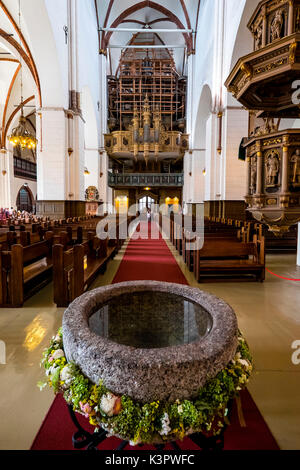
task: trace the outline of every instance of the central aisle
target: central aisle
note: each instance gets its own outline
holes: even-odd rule
[[[137,232],[135,232],[129,242],[118,270],[114,278],[113,283],[138,280],[152,280],[188,284],[186,279],[170,250],[158,230],[156,224],[153,222],[145,227],[148,231],[148,239],[137,237]],[[234,406],[230,425],[225,434],[225,450],[276,450],[278,447],[267,425],[247,390],[241,393],[243,411],[247,427],[241,427],[239,420],[236,406]],[[59,395],[55,399],[38,433],[32,446],[32,450],[72,450],[72,436],[75,431],[74,426],[68,413],[67,406],[63,398]],[[121,443],[117,438],[111,437],[100,445],[98,449],[107,450],[115,449]],[[197,446],[187,437],[183,442],[178,443],[182,450],[196,450]],[[92,432],[93,428],[83,416],[78,415],[78,419],[82,426]],[[154,449],[152,446],[146,445],[142,449]],[[140,449],[140,447],[133,448],[128,445],[125,449]],[[171,449],[169,444],[166,449]],[[152,238],[149,236],[152,231]]]
[[[146,225],[142,223],[142,227],[143,231],[142,236],[148,235],[148,239],[137,238],[137,232],[135,232],[129,242],[124,256],[114,279],[113,283],[136,280],[149,280],[171,282],[182,284],[188,284],[186,279],[172,254],[154,222],[148,224],[148,231]]]

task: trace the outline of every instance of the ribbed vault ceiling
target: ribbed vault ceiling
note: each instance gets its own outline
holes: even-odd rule
[[[193,35],[178,33],[175,29],[191,29],[196,30],[200,4],[200,0],[157,0],[153,1],[149,0],[145,1],[127,0],[95,0],[98,12],[99,24],[100,28],[108,28],[113,27],[128,28],[153,29],[174,29],[174,33],[160,33],[155,36],[155,44],[178,45],[186,46],[186,50],[183,48],[173,50],[175,62],[179,73],[183,73],[183,66],[185,59],[185,54],[193,48]],[[110,45],[123,45],[125,46],[131,42],[135,33],[129,32],[107,32],[100,34],[100,47],[104,49]],[[109,49],[112,73],[116,73],[121,52],[121,49]],[[139,40],[141,40],[142,35],[139,35]]]

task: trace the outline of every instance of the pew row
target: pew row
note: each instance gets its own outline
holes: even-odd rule
[[[52,270],[53,266],[52,261],[53,233],[48,232],[45,237],[44,241],[25,247],[19,244],[13,245],[10,251],[0,251],[0,307],[21,307],[25,300],[45,286],[52,278]]]
[[[265,256],[264,237],[260,240],[256,239],[252,242],[246,243],[239,243],[227,241],[217,240],[205,242],[202,248],[194,251],[193,256],[193,271],[197,282],[203,282],[206,280],[228,280],[232,279],[241,281],[248,280],[254,280],[262,282],[265,280]]]

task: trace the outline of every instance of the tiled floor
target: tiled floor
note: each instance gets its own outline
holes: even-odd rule
[[[267,273],[266,280],[263,284],[259,283],[208,283],[198,284],[170,243],[169,246],[190,284],[198,287],[222,298],[232,306],[237,315],[240,328],[245,335],[253,353],[255,364],[255,371],[248,388],[278,443],[281,449],[300,449],[300,367],[293,364],[291,358],[293,351],[291,345],[294,340],[300,340],[300,282],[286,281]],[[300,278],[300,267],[296,267],[296,255],[269,255],[267,259],[267,267],[274,272],[285,277]]]
[[[240,326],[247,338],[254,356],[256,368],[249,389],[270,428],[282,449],[300,449],[300,403],[299,399],[300,381],[300,366],[293,365],[291,359],[291,343],[296,339],[300,339],[300,284],[289,281],[283,281],[268,274],[266,283],[225,283],[201,284],[200,288],[216,294],[231,304],[237,314]],[[52,286],[49,285],[26,303],[23,309],[0,309],[0,339],[6,343],[7,352],[6,365],[0,365],[0,449],[28,449],[53,399],[52,391],[46,390],[41,393],[35,384],[43,375],[39,365],[42,351],[48,344],[50,338],[61,324],[63,309],[57,309],[52,300]],[[268,256],[267,263],[270,269],[282,275],[300,277],[300,268],[296,268],[296,257],[291,255],[283,256]],[[98,278],[93,287],[111,283],[125,249],[126,244],[121,253],[111,262],[105,275]],[[171,247],[178,262],[191,285],[197,285],[189,272]]]

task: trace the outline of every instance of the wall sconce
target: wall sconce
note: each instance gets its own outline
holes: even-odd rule
[[[2,174],[4,177],[7,173],[7,171],[5,170],[4,171],[3,169]]]
[[[189,172],[189,176],[191,177],[192,176],[192,172]]]
[[[103,176],[103,172],[100,172],[100,178],[104,177]]]
[[[72,148],[68,148],[68,154],[70,158],[73,152],[73,149]]]
[[[203,176],[206,176],[206,168],[204,168],[202,172]]]
[[[68,195],[69,197],[73,197],[75,195],[73,193],[69,193]]]
[[[90,176],[90,172],[86,166],[84,169],[84,175],[88,176],[89,174]]]

